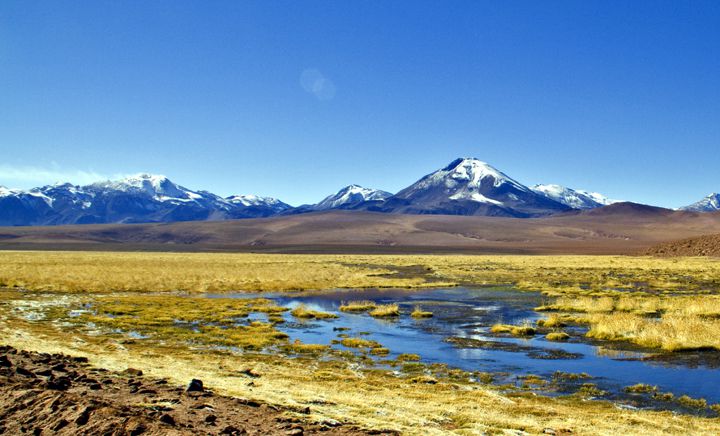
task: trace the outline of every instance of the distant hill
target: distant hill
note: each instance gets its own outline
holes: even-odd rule
[[[533,219],[506,217],[393,214],[334,210],[265,218],[219,221],[203,221],[168,223],[83,225],[39,227],[0,227],[0,249],[158,250],[163,251],[230,251],[320,253],[504,253],[547,254],[638,254],[667,241],[698,237],[710,233],[720,234],[720,213],[693,213],[622,203],[588,211],[577,211]]]
[[[713,234],[662,243],[652,247],[646,250],[645,254],[655,256],[671,257],[688,256],[703,256],[720,257],[720,234]]]

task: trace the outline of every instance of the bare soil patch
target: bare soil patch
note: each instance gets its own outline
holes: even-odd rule
[[[48,354],[22,351],[6,346],[0,346],[0,434],[71,435],[85,434],[100,435],[312,435],[334,435],[389,434],[385,432],[369,432],[335,421],[311,422],[309,409],[297,410],[284,409],[252,400],[228,397],[213,393],[199,381],[189,381],[188,387],[171,386],[166,380],[143,377],[141,370],[131,369],[118,373],[88,366],[87,359],[57,354]]]

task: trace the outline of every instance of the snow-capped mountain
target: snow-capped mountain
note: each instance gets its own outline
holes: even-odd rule
[[[247,195],[237,195],[225,198],[226,201],[234,205],[240,205],[249,208],[262,208],[271,210],[275,213],[280,213],[293,207],[275,198],[269,197],[262,197],[250,194]]]
[[[612,200],[599,193],[573,189],[554,184],[546,184],[542,185],[534,185],[531,189],[537,193],[570,207],[574,209],[591,209],[608,205],[619,202],[616,200]]]
[[[488,164],[475,158],[461,158],[451,162],[448,166],[427,175],[388,199],[380,206],[367,208],[369,210],[406,213],[504,216],[523,217],[539,216],[569,210],[570,207],[539,194]]]
[[[100,182],[85,186],[77,186],[69,184],[55,184],[25,191],[0,188],[0,225],[44,225],[69,224],[161,222],[264,217],[274,215],[291,207],[278,200],[252,196],[235,196],[224,198],[205,191],[194,191],[176,184],[164,176],[148,174],[140,174],[120,180]]]
[[[90,186],[96,190],[109,192],[116,191],[128,193],[134,193],[149,196],[158,201],[175,201],[186,202],[203,199],[203,195],[178,185],[174,183],[164,176],[149,174],[139,174],[115,181],[107,181],[95,183]]]
[[[55,184],[24,191],[0,187],[0,225],[45,225],[68,224],[160,222],[253,218],[341,209],[393,213],[501,216],[525,218],[538,217],[571,210],[599,208],[617,202],[597,193],[567,188],[557,185],[536,185],[531,188],[521,183],[487,163],[474,158],[458,158],[443,168],[429,174],[394,195],[389,192],[350,185],[316,204],[293,207],[274,198],[251,195],[236,195],[225,198],[206,191],[197,191],[183,187],[160,175],[140,174],[119,180],[99,182],[89,185]],[[720,210],[720,194],[712,194],[701,201],[682,209],[694,211],[709,211]]]
[[[681,208],[681,210],[696,212],[711,212],[720,210],[720,194],[716,193],[712,193],[707,196],[701,200],[697,202],[687,206]]]
[[[315,210],[339,209],[350,209],[367,202],[381,202],[392,196],[392,193],[385,191],[368,188],[353,184],[346,187],[334,194],[327,197],[320,202],[313,206]]]

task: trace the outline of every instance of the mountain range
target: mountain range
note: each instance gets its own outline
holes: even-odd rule
[[[196,221],[214,221],[232,219],[266,217],[332,210],[352,210],[401,214],[461,215],[526,218],[539,217],[577,210],[593,209],[617,203],[598,193],[573,189],[551,184],[528,187],[488,164],[475,158],[459,158],[442,168],[425,176],[395,194],[352,184],[314,204],[295,207],[273,198],[245,195],[222,197],[206,191],[194,191],[177,184],[162,175],[140,174],[115,181],[107,181],[81,186],[65,183],[24,190],[0,188],[0,224],[5,226]],[[711,211],[720,209],[720,195],[712,194],[701,201],[682,209],[690,211]]]
[[[720,194],[716,193],[711,193],[700,201],[684,207],[681,210],[697,212],[711,212],[720,210]]]

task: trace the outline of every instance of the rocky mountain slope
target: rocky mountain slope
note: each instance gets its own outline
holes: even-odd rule
[[[712,193],[707,196],[701,200],[697,202],[687,206],[681,208],[682,210],[698,212],[712,212],[720,210],[720,194],[716,193]]]
[[[515,180],[488,164],[475,158],[459,158],[443,168],[425,176],[416,182],[386,200],[383,204],[369,206],[366,210],[386,212],[422,214],[472,215],[516,217],[531,217],[548,215],[559,212],[570,210],[570,207],[536,192]]]
[[[547,184],[545,185],[534,185],[531,189],[537,193],[563,204],[574,209],[591,209],[608,205],[618,202],[610,199],[599,193],[573,189],[554,184]]]
[[[66,184],[50,185],[25,191],[0,188],[0,225],[43,225],[156,222],[165,222],[263,217],[274,215],[290,208],[290,206],[275,199],[252,196],[236,196],[224,198],[205,191],[194,191],[174,183],[164,176],[141,174],[115,181],[100,182],[85,186]]]

